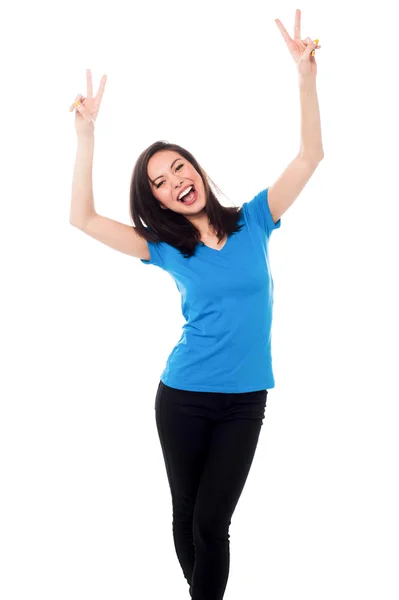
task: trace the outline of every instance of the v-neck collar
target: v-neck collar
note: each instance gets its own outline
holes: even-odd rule
[[[222,248],[218,249],[207,246],[204,242],[200,242],[202,243],[204,248],[206,248],[211,251],[218,253],[222,252],[226,247],[229,242],[231,236],[228,236]]]

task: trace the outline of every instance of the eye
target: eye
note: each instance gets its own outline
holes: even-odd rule
[[[184,163],[181,163],[177,168],[176,166],[176,171],[180,169],[183,165],[184,167]],[[157,189],[165,182],[163,181],[158,184],[156,186]]]

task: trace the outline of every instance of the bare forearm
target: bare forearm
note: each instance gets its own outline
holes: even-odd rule
[[[322,141],[320,114],[318,98],[315,78],[303,78],[299,77],[300,106],[301,108],[301,130],[300,155],[303,158],[317,161],[321,160],[324,156]]]
[[[94,132],[92,135],[80,136],[77,137],[77,151],[73,175],[71,207],[70,212],[70,223],[78,228],[83,225],[89,216],[95,214],[92,177],[94,148]]]

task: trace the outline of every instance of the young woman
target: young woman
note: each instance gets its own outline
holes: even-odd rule
[[[155,404],[157,426],[171,492],[173,509],[173,535],[177,556],[194,600],[222,600],[229,575],[229,525],[252,464],[265,412],[268,390],[274,387],[271,352],[271,330],[273,299],[273,282],[268,261],[268,243],[271,233],[281,225],[280,218],[298,196],[323,157],[319,110],[316,90],[314,50],[319,47],[308,38],[302,41],[300,34],[300,11],[296,12],[294,40],[290,38],[280,21],[275,20],[298,67],[301,105],[301,150],[274,185],[261,191],[240,208],[222,206],[211,189],[208,176],[191,153],[178,145],[160,141],[153,144],[140,155],[134,168],[130,191],[130,212],[135,228],[96,214],[93,200],[92,171],[94,144],[94,125],[106,83],[106,75],[102,78],[97,96],[93,97],[91,73],[87,70],[87,97],[78,96],[70,110],[76,109],[75,122],[78,144],[74,174],[70,222],[90,236],[117,250],[163,269],[172,276],[181,294],[183,314],[186,320],[180,340],[171,353],[160,379]]]

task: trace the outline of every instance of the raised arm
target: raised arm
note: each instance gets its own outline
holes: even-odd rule
[[[94,203],[92,178],[94,149],[95,142],[94,123],[98,113],[100,103],[106,80],[104,75],[97,96],[93,97],[92,91],[91,72],[87,71],[87,98],[79,95],[76,103],[71,106],[76,108],[75,122],[77,134],[77,150],[73,176],[71,205],[70,212],[70,223],[92,237],[116,250],[129,255],[148,260],[150,259],[148,242],[137,233],[134,227],[107,218],[96,213]]]

